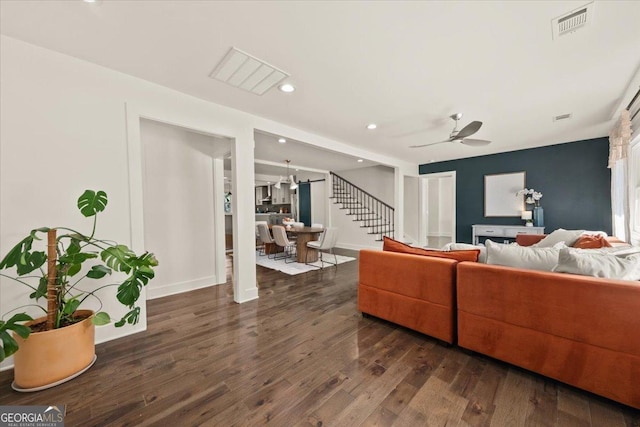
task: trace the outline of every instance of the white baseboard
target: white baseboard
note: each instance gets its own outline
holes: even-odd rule
[[[122,328],[114,328],[113,323],[95,328],[111,328],[109,329],[115,333],[106,336],[100,336],[97,329],[96,330],[96,338],[95,343],[96,345],[142,332],[146,330],[146,325],[141,325],[142,319],[140,323],[136,325],[127,325]],[[13,355],[3,361],[0,365],[0,372],[14,368],[13,359]],[[119,319],[111,319],[113,321]]]
[[[147,299],[150,300],[163,297],[177,294],[203,288],[218,285],[216,276],[209,276],[207,277],[176,283],[166,285],[159,287],[155,287],[147,288]]]
[[[355,250],[357,251],[363,249],[382,249],[382,242],[374,242],[370,245],[357,245],[346,243],[337,242],[336,245],[337,248],[347,249],[351,250]]]

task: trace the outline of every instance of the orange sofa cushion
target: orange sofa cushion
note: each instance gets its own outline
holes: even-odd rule
[[[537,243],[546,237],[546,234],[518,234],[516,237],[516,243],[521,246],[532,246],[532,245]]]
[[[594,249],[606,247],[612,247],[611,243],[602,235],[582,235],[573,245],[574,248],[587,249]]]
[[[383,251],[387,251],[417,255],[452,259],[459,261],[466,261],[477,262],[481,250],[469,250],[447,251],[425,250],[427,249],[416,248],[385,236],[383,240]]]

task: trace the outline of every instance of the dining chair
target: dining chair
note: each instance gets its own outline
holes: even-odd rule
[[[323,268],[325,262],[323,259],[323,251],[329,251],[334,257],[336,263],[332,263],[326,260],[326,263],[337,266],[337,257],[334,252],[334,248],[337,242],[338,234],[338,229],[334,227],[329,227],[323,232],[320,240],[307,242],[307,248],[315,249],[318,250],[321,263],[321,267],[318,268]],[[307,250],[305,258],[305,264],[309,264],[307,260],[309,252]]]
[[[319,228],[323,229],[323,231],[319,233],[317,241],[318,240],[322,240],[324,233],[324,228],[323,224],[319,223],[312,223],[311,227],[314,228]]]
[[[273,253],[273,249],[275,241],[272,237],[267,224],[265,223],[261,223],[256,225],[263,246],[261,255],[267,255],[269,259],[272,251]],[[266,252],[266,245],[269,244],[269,253]]]
[[[295,254],[296,243],[289,240],[284,226],[274,225],[272,228],[273,238],[274,236],[275,243],[278,247],[282,247],[283,249],[284,256],[280,258],[277,257],[278,252],[275,253],[274,259],[284,259],[286,263],[295,262],[295,258],[293,261],[287,261],[288,258],[292,258]]]
[[[260,237],[260,232],[258,226],[260,224],[268,225],[268,221],[255,221],[255,225],[256,243],[256,249],[264,255],[264,250],[265,248],[264,243]]]

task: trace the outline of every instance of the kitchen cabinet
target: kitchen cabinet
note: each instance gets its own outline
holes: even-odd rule
[[[263,199],[267,198],[269,194],[267,186],[259,186],[255,187],[255,204],[258,205],[269,204],[272,202],[267,201],[263,201]]]
[[[291,195],[290,184],[281,183],[281,189],[277,189],[274,185],[272,188],[272,204],[291,204]]]

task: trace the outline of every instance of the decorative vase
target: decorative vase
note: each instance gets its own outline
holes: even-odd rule
[[[533,225],[537,227],[543,227],[544,225],[544,212],[542,207],[538,206],[537,206],[533,208]]]

